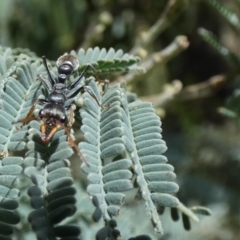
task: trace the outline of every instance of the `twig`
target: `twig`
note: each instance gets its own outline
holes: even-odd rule
[[[178,16],[185,8],[187,1],[185,0],[169,0],[169,1],[161,16],[160,17],[150,29],[146,32],[141,34],[141,35],[137,41],[135,46],[133,48],[130,53],[134,55],[135,54],[141,55],[140,53],[142,48],[144,48],[155,40],[159,35],[161,33],[168,27],[169,27],[174,19],[178,17]]]
[[[190,45],[186,36],[177,36],[171,44],[161,51],[156,53],[154,53],[147,58],[142,62],[141,67],[145,68],[146,70],[147,71],[153,67],[156,63],[166,63],[188,47]]]
[[[177,100],[186,101],[190,100],[206,98],[211,96],[225,85],[227,79],[225,75],[216,75],[205,81],[204,82],[185,87],[178,93],[173,97]]]
[[[140,63],[140,67],[144,68],[146,70],[144,71],[148,71],[152,68],[157,64],[162,64],[167,62],[184,50],[190,45],[186,36],[177,36],[171,44],[161,51],[152,54]],[[110,83],[110,85],[113,85],[117,83],[121,83],[123,82],[127,83],[131,81],[135,78],[136,74],[137,73],[131,72],[123,76],[119,76],[114,82]]]
[[[159,94],[144,97],[140,97],[141,100],[146,101],[151,101],[154,107],[163,107],[167,104],[173,101],[188,101],[190,100],[206,98],[211,96],[222,87],[226,82],[226,76],[222,75],[216,75],[205,81],[204,82],[188,86],[182,89],[181,86],[181,82],[178,80],[173,81],[169,88],[165,88],[165,91]]]
[[[170,84],[165,85],[164,91],[159,94],[149,95],[151,96],[140,97],[139,99],[143,101],[147,101],[152,103],[154,107],[162,107],[166,105],[169,102],[173,100],[175,95],[180,92],[182,88],[182,84],[180,80],[175,80]]]

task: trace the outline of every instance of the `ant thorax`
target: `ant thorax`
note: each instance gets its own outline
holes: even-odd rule
[[[61,92],[66,89],[66,85],[62,83],[56,83],[53,87],[53,91],[60,91]]]
[[[63,105],[67,99],[66,94],[66,90],[67,90],[65,85],[61,83],[56,83],[58,84],[55,84],[51,93],[50,93],[48,98],[49,102],[56,104],[58,104]]]

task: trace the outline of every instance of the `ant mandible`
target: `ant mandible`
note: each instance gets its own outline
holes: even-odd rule
[[[41,120],[40,124],[41,138],[44,143],[49,142],[56,132],[62,127],[65,131],[67,135],[68,139],[70,145],[75,148],[81,158],[86,162],[84,158],[76,144],[70,135],[70,131],[73,123],[75,105],[71,104],[64,106],[65,102],[70,99],[76,96],[79,92],[86,91],[90,94],[97,103],[99,107],[104,109],[110,106],[102,106],[95,95],[87,86],[83,86],[76,88],[88,70],[91,68],[96,76],[96,70],[92,65],[88,65],[82,73],[71,83],[67,87],[66,81],[79,67],[79,63],[76,57],[69,54],[65,54],[57,59],[56,64],[58,71],[58,79],[56,79],[52,76],[48,67],[47,62],[45,56],[42,57],[43,61],[49,80],[44,78],[42,75],[38,75],[41,81],[49,93],[48,99],[37,99],[32,106],[29,111],[26,117],[18,121],[22,123],[22,127],[29,122],[36,119],[40,118]],[[34,116],[33,112],[35,108],[38,103],[44,106],[39,111],[38,117]],[[70,116],[68,121],[67,112],[70,109]],[[68,123],[69,128],[65,127]]]

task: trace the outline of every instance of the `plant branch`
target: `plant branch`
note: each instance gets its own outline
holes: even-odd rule
[[[184,50],[190,45],[186,36],[180,36],[182,35],[178,36],[177,36],[171,44],[164,49],[159,52],[153,53],[142,62],[141,67],[145,68],[146,70],[147,71],[153,67],[154,65],[159,63],[162,64],[167,62],[173,58]]]
[[[165,106],[169,102],[174,100],[174,96],[182,90],[182,82],[179,80],[175,80],[170,84],[168,84],[164,86],[164,91],[159,94],[156,94],[148,96],[140,97],[139,99],[143,101],[150,101],[153,105],[153,107],[161,107]]]
[[[134,55],[141,55],[140,53],[142,48],[144,48],[151,43],[167,28],[171,25],[172,21],[176,19],[179,15],[185,8],[187,4],[185,4],[189,1],[184,0],[178,1],[180,0],[169,0],[169,1],[161,16],[160,17],[150,29],[146,32],[141,34],[138,39],[135,46],[133,48],[130,53]]]
[[[152,54],[140,63],[140,67],[144,68],[146,72],[148,71],[156,65],[159,64],[159,65],[167,62],[173,58],[184,50],[190,45],[186,36],[177,36],[171,44],[164,49],[158,52],[156,52]],[[132,72],[129,73],[123,76],[120,76],[113,82],[109,85],[115,85],[113,84],[125,82],[126,83],[130,82],[135,79],[136,73]]]
[[[222,75],[216,75],[205,81],[201,83],[191,85],[186,87],[182,89],[181,86],[182,88],[181,82],[177,80],[173,81],[171,85],[168,85],[169,87],[165,89],[162,93],[145,97],[141,97],[139,98],[143,101],[151,101],[154,107],[162,107],[172,101],[188,101],[190,100],[206,98],[211,96],[222,87],[226,82],[226,76]]]
[[[175,99],[183,101],[190,100],[206,98],[211,96],[217,91],[223,87],[223,85],[225,85],[227,78],[226,80],[226,76],[222,75],[216,75],[203,82],[196,84],[188,86],[182,89],[182,91],[181,91],[174,96]]]

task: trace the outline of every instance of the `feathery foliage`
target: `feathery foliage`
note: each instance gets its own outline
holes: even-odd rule
[[[0,172],[1,204],[0,203],[1,211],[2,233],[1,231],[2,239],[4,235],[9,236],[14,232],[10,226],[12,224],[16,224],[21,220],[15,211],[18,206],[19,188],[19,176],[22,171],[22,166],[24,161],[22,157],[10,156],[14,152],[18,152],[24,150],[26,143],[24,142],[27,132],[27,128],[25,127],[18,131],[13,123],[24,113],[25,115],[32,103],[32,97],[38,93],[39,83],[34,80],[36,77],[37,71],[35,63],[30,64],[23,61],[22,62],[16,61],[15,63],[10,49],[5,49],[1,48],[1,82],[1,103],[0,135],[1,143],[0,147],[3,158],[1,162]]]
[[[46,237],[49,231],[52,238],[67,238],[56,232],[59,226],[61,233],[70,233],[74,228],[64,229],[73,226],[76,231],[71,238],[77,238],[81,228],[80,239],[118,239],[115,235],[119,229],[123,239],[150,239],[159,240],[172,238],[181,239],[224,239],[227,233],[229,240],[239,235],[238,217],[239,173],[239,79],[239,20],[240,0],[216,0],[194,1],[183,0],[151,1],[40,1],[13,1],[3,0],[0,4],[1,26],[0,45],[28,47],[35,52],[19,48],[13,49],[0,47],[0,108],[1,112],[0,163],[0,184],[7,192],[12,191],[16,193],[16,198],[3,197],[9,201],[15,200],[19,207],[4,210],[18,214],[20,219],[18,224],[5,222],[0,228],[0,239],[35,239],[36,235]],[[162,174],[154,166],[160,163],[144,166],[140,160],[140,172],[134,171],[136,161],[126,148],[133,143],[137,154],[144,147],[133,138],[128,137],[129,145],[120,137],[115,144],[101,143],[102,118],[109,110],[96,107],[100,112],[90,123],[89,118],[93,113],[89,111],[81,118],[81,112],[89,108],[85,106],[86,98],[94,105],[95,101],[86,93],[70,100],[77,105],[72,135],[76,138],[76,145],[81,146],[85,157],[90,159],[91,172],[84,163],[81,170],[79,159],[74,148],[70,148],[64,132],[60,129],[54,137],[60,136],[61,140],[55,145],[57,150],[70,151],[64,160],[62,155],[51,163],[51,157],[55,154],[52,141],[44,145],[39,138],[39,121],[33,121],[21,129],[12,128],[14,122],[26,116],[27,111],[36,98],[46,98],[48,94],[38,80],[39,88],[33,89],[33,83],[39,73],[47,78],[40,56],[46,55],[51,70],[57,78],[55,60],[70,49],[76,49],[80,47],[84,49],[72,53],[76,55],[80,63],[80,69],[68,80],[68,84],[81,73],[89,63],[97,69],[98,75],[89,70],[81,84],[85,84],[97,94],[101,104],[112,88],[102,93],[102,88],[98,85],[100,92],[88,77],[97,75],[101,79],[109,78],[111,87],[116,83],[125,82],[127,92],[120,86],[121,90],[127,97],[127,107],[126,116],[132,127],[130,106],[139,99],[152,102],[157,114],[163,119],[163,137],[169,148],[165,155],[174,167],[168,166],[172,181],[165,182],[174,184],[174,172],[180,185],[178,196],[181,201],[176,207],[163,207],[157,203],[153,202],[163,225],[164,235],[155,234],[146,213],[152,210],[150,202],[156,192],[152,192],[143,199],[138,181],[146,180],[147,187],[155,184],[155,177]],[[23,97],[21,91],[22,83],[17,72],[24,71],[24,65],[31,70],[35,64],[36,71],[32,70],[32,82]],[[213,217],[201,218],[201,213],[208,215],[209,211],[205,211],[202,207],[188,208],[192,203],[210,205],[214,212]],[[69,186],[49,192],[47,186],[53,184],[58,179],[63,184],[69,176]],[[130,185],[127,191],[121,191],[126,185],[119,185],[118,193],[104,187],[120,180]],[[104,159],[100,156],[104,150],[111,152],[118,143],[124,148],[117,149],[116,156],[110,156]],[[63,209],[59,208],[55,202],[49,199],[48,195],[56,196],[57,191],[68,198],[55,197],[58,202],[62,202]],[[50,222],[49,217],[54,214],[60,219],[58,212],[63,210],[65,214],[60,223]],[[18,110],[19,104],[24,108],[25,97],[37,90],[36,96],[30,98],[25,110]],[[39,209],[45,209],[45,215],[29,222],[27,216],[35,216]],[[120,48],[142,57],[141,61],[137,62],[137,58],[130,55],[124,59]],[[126,163],[120,169],[112,172],[107,167],[115,167],[114,163],[123,161]],[[130,69],[140,70],[139,66],[145,67],[145,74],[134,74]],[[14,92],[18,91],[15,97],[17,104],[9,101],[11,94],[10,86]],[[217,110],[229,118],[218,115],[214,108],[225,105]],[[40,225],[41,219],[45,222],[46,235]],[[68,215],[65,211],[76,208],[76,213]],[[113,219],[118,222],[116,227],[109,226]],[[58,168],[55,164],[65,161],[65,165]],[[120,127],[134,134],[134,132],[121,124]],[[6,111],[18,111],[18,117]],[[152,166],[154,172],[144,172]],[[14,86],[7,85],[10,77]],[[48,166],[53,163],[56,169],[52,170]],[[42,106],[36,106],[36,115]],[[99,194],[88,196],[99,190]],[[164,192],[156,193],[163,197]],[[180,34],[187,34],[187,36],[176,36]],[[55,210],[47,206],[56,206]],[[231,93],[232,97],[225,103]],[[139,122],[144,118],[140,115]],[[87,174],[82,173],[82,168]],[[162,165],[170,165],[166,162]]]
[[[102,95],[100,90],[94,78],[90,77],[82,82],[96,95],[103,107],[101,108],[88,92],[83,93],[83,103],[75,112],[76,119],[81,118],[81,128],[85,141],[81,141],[78,145],[87,163],[83,162],[81,168],[87,175],[88,182],[87,191],[91,197],[95,210],[92,216],[97,223],[102,217],[107,225],[97,232],[96,239],[101,240],[105,239],[106,234],[116,240],[120,232],[111,225],[112,218],[119,215],[121,206],[126,198],[125,192],[136,188],[145,202],[146,213],[150,218],[156,232],[163,233],[157,207],[179,207],[179,200],[171,194],[178,192],[178,185],[174,182],[176,177],[173,167],[167,163],[167,158],[162,155],[167,149],[166,145],[161,136],[161,122],[150,103],[136,100],[136,95],[127,92],[119,85],[110,88]],[[30,181],[27,192],[32,209],[28,219],[38,239],[79,239],[80,230],[78,219],[72,222],[66,221],[73,218],[77,210],[76,205],[78,200],[75,196],[79,190],[75,187],[69,158],[73,155],[73,151],[63,129],[57,131],[50,142],[44,144],[40,137],[40,121],[32,121],[20,129],[16,123],[19,119],[24,119],[32,105],[39,97],[44,98],[46,92],[41,84],[37,79],[38,74],[44,71],[41,60],[29,51],[25,51],[22,55],[18,55],[18,50],[14,50],[1,48],[0,68],[1,74],[0,144],[2,160],[0,170],[1,226],[8,226],[0,229],[0,235],[9,236],[13,234],[13,230],[11,226],[19,222],[20,218],[15,211],[18,206],[18,199],[21,189],[19,189],[19,174],[23,172]],[[80,50],[76,55],[83,68],[86,64],[92,64],[98,72],[125,71],[131,69],[141,69],[135,64],[139,59],[119,51],[95,48],[87,51]],[[35,111],[37,115],[41,106],[37,106]],[[56,72],[56,68],[52,68],[52,72]]]
[[[88,93],[84,94],[84,107],[80,109],[81,118],[83,123],[81,128],[87,143],[80,143],[79,146],[90,164],[90,168],[83,163],[82,170],[89,174],[88,178],[91,184],[88,187],[88,193],[97,198],[99,203],[96,207],[100,207],[102,211],[104,219],[109,220],[111,216],[115,216],[119,214],[119,206],[123,201],[125,197],[121,192],[132,188],[131,180],[132,176],[131,170],[137,178],[137,183],[146,204],[146,210],[157,232],[163,232],[154,202],[162,206],[175,207],[178,205],[178,200],[169,194],[175,193],[179,188],[173,181],[175,178],[172,165],[166,164],[167,160],[162,154],[167,150],[165,143],[162,139],[161,134],[161,123],[156,115],[150,103],[145,103],[138,101],[128,104],[127,96],[123,88],[117,85],[105,93],[102,99],[103,106],[111,105],[109,109],[101,111],[97,104],[93,101]],[[89,84],[97,95],[97,88],[93,80]]]
[[[239,19],[237,15],[234,11],[230,9],[225,5],[220,2],[222,1],[216,0],[205,0],[206,4],[207,3],[214,8],[223,19],[235,29],[239,32],[240,32],[240,23]]]
[[[239,68],[240,64],[240,60],[238,56],[237,55],[233,53],[225,47],[221,45],[221,44],[214,35],[213,33],[203,28],[199,28],[201,29],[198,29],[198,33],[203,39],[205,41],[215,49],[230,65],[236,69]]]
[[[95,47],[94,49],[90,48],[86,51],[84,49],[80,49],[77,54],[75,51],[71,51],[71,54],[75,55],[78,59],[81,66],[80,67],[78,71],[82,72],[88,64],[92,64],[98,73],[107,72],[122,72],[130,70],[140,71],[144,70],[136,65],[136,63],[140,61],[140,57],[135,57],[129,54],[125,53],[120,49],[116,51],[112,48],[111,47],[108,51],[104,48],[100,49],[99,47]]]

